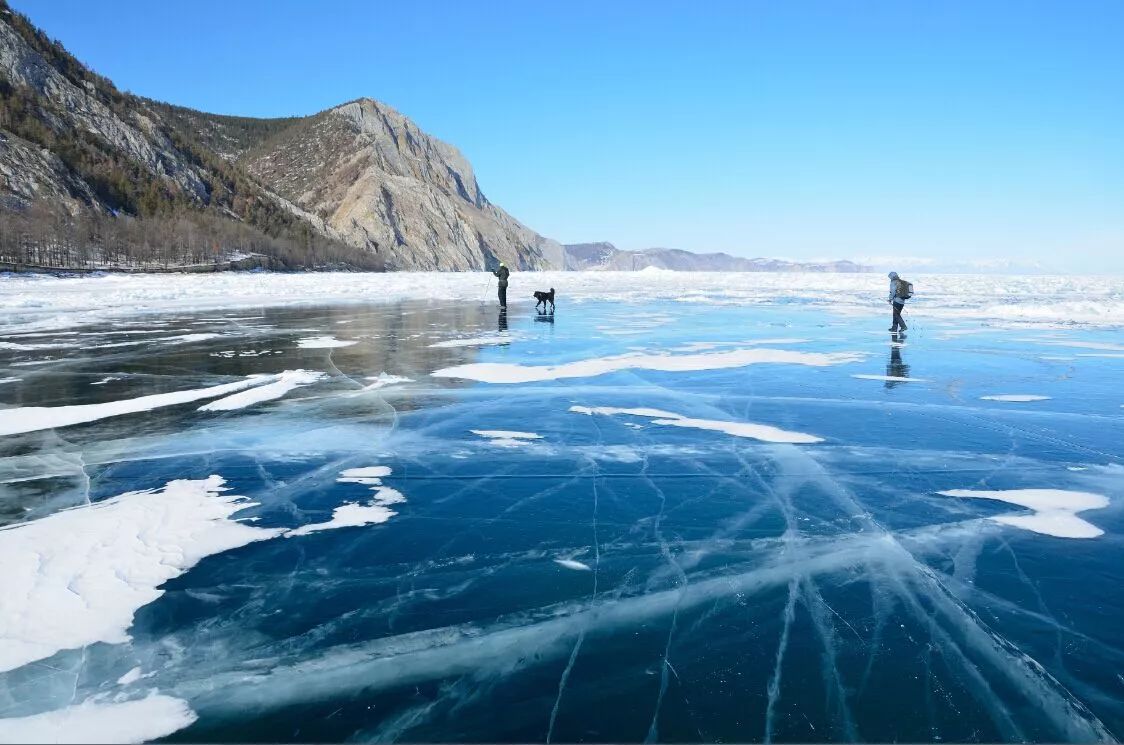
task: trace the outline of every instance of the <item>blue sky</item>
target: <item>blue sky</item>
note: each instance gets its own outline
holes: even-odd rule
[[[1124,271],[1124,1],[846,2],[511,1],[326,2],[16,0],[11,4],[124,90],[214,112],[261,116],[311,113],[363,95],[383,100],[466,153],[487,196],[539,232],[566,242],[607,239],[624,248],[659,246],[781,257],[930,257],[944,264],[1008,257],[1070,271]]]

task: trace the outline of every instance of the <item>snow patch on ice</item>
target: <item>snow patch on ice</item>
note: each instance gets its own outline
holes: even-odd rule
[[[526,445],[532,441],[542,439],[541,435],[534,433],[517,431],[497,430],[470,430],[472,433],[489,440],[489,444],[501,447],[518,447]]]
[[[1001,515],[988,518],[993,521],[1046,535],[1065,538],[1093,538],[1103,535],[1103,530],[1076,515],[1080,512],[1107,507],[1110,503],[1107,497],[1093,493],[1052,489],[1022,489],[1000,491],[952,490],[937,492],[944,496],[995,500],[1032,509],[1032,514]]]
[[[373,494],[371,501],[365,504],[347,503],[335,508],[330,519],[326,522],[310,524],[285,532],[286,537],[300,536],[323,531],[349,527],[360,527],[365,525],[384,523],[397,514],[388,505],[406,502],[405,496],[398,491],[382,484],[382,478],[391,475],[391,468],[384,466],[373,466],[343,470],[337,479],[337,483],[354,483],[370,487]]]
[[[227,411],[245,408],[252,405],[280,398],[296,388],[309,385],[326,377],[325,373],[302,370],[287,370],[277,375],[257,376],[273,382],[231,395],[199,407],[199,411]]]
[[[0,436],[71,426],[117,416],[147,411],[222,396],[266,383],[268,378],[252,376],[244,380],[212,387],[145,396],[137,398],[103,403],[52,407],[23,407],[0,410]]]
[[[330,520],[325,522],[306,525],[286,532],[286,537],[307,535],[312,533],[335,529],[350,527],[358,527],[386,522],[397,513],[379,504],[371,504],[363,505],[355,503],[346,503],[334,509]]]
[[[357,341],[339,340],[332,336],[321,336],[319,337],[309,337],[298,340],[298,347],[304,349],[323,349],[347,347],[357,344]]]
[[[413,379],[404,376],[392,375],[382,372],[377,376],[367,377],[366,380],[373,381],[371,385],[366,386],[365,390],[375,390],[404,383],[413,382]]]
[[[190,343],[218,338],[221,335],[217,333],[194,333],[168,337],[155,341],[181,343]]]
[[[656,409],[636,408],[594,407],[572,406],[570,412],[591,415],[624,415],[651,418],[652,424],[722,432],[729,435],[773,443],[808,444],[822,442],[823,438],[804,433],[788,431],[772,426],[753,423],[692,418]]]
[[[381,479],[389,475],[393,472],[389,467],[383,466],[368,467],[347,469],[341,472],[337,482],[342,483],[357,483],[371,485],[377,485],[381,484]]]
[[[143,677],[141,667],[138,666],[133,668],[118,678],[117,683],[119,685],[128,685],[139,680]]]
[[[0,385],[18,382],[22,379],[19,378],[11,377],[5,378],[0,378]]]
[[[123,379],[121,376],[109,376],[97,381],[90,384],[98,386],[107,384],[113,382],[119,381]]]
[[[217,475],[206,479],[169,481],[161,490],[130,492],[97,503],[58,512],[44,518],[0,529],[0,566],[4,566],[4,592],[0,594],[0,673],[53,655],[61,650],[78,648],[97,642],[126,643],[134,612],[161,596],[160,586],[188,570],[205,557],[276,536],[281,531],[255,528],[229,519],[237,512],[254,504],[243,497],[223,495],[225,481]]]
[[[524,365],[513,363],[474,363],[440,369],[431,373],[435,377],[463,379],[490,383],[511,384],[597,376],[631,369],[677,372],[735,368],[756,364],[790,364],[820,367],[861,361],[864,356],[860,353],[822,353],[760,348],[707,353],[676,355],[633,354],[583,360],[555,365]]]
[[[591,567],[585,563],[570,559],[559,558],[554,560],[555,563],[565,568],[577,571],[592,571]]]
[[[88,700],[80,704],[25,717],[0,719],[0,743],[140,743],[158,739],[191,725],[198,718],[185,701],[165,695],[152,695],[147,698],[121,702],[97,702]]]
[[[1027,394],[1003,394],[999,395],[990,395],[980,396],[981,400],[1016,403],[1050,400],[1050,396]]]

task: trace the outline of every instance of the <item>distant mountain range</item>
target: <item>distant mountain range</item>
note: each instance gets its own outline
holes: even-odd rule
[[[655,248],[638,251],[627,251],[616,248],[612,243],[605,242],[565,244],[565,269],[578,270],[639,271],[650,267],[679,271],[777,272],[804,271],[835,273],[849,273],[870,271],[868,267],[847,260],[824,262],[797,262],[765,258],[742,258],[723,253],[711,253],[699,254],[679,249]]]

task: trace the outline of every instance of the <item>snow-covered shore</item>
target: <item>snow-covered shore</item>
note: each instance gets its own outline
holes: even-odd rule
[[[0,276],[0,333],[63,328],[143,313],[331,303],[390,303],[403,301],[492,302],[495,279],[488,273],[429,273],[318,273],[298,274],[254,273],[119,275],[76,278],[18,275]],[[666,272],[515,272],[509,293],[514,304],[533,304],[532,291],[556,287],[560,306],[590,301],[638,302],[663,301],[691,304],[744,305],[785,302],[817,307],[839,314],[880,314],[884,309],[887,282],[881,274],[770,273],[694,273]],[[1080,324],[1092,326],[1124,326],[1124,277],[951,275],[911,276],[918,293],[909,309],[928,318],[1035,324]]]

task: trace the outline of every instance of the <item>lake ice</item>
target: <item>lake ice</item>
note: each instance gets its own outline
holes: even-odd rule
[[[920,278],[905,337],[890,337],[882,276],[513,274],[509,314],[499,317],[485,275],[250,275],[0,280],[0,740],[332,741],[625,742],[653,741],[1091,741],[1124,737],[1124,408],[1124,287],[1098,279],[1094,298],[1074,278]],[[557,314],[537,316],[531,290],[557,287]]]

